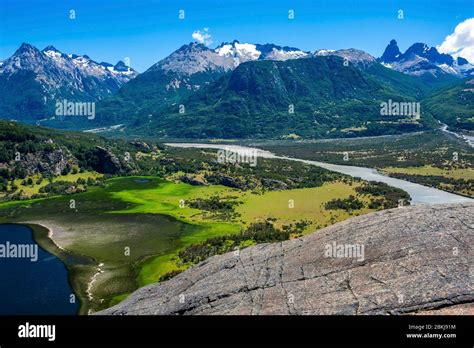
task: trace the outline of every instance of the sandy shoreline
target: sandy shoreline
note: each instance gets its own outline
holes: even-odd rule
[[[66,252],[73,254],[68,250],[59,244],[54,238],[55,233],[54,229],[56,229],[56,232],[60,234],[63,230],[58,226],[53,227],[50,223],[43,221],[23,221],[18,224],[26,224],[37,225],[47,229],[48,233],[47,236],[53,244],[55,246],[60,250]],[[105,271],[102,268],[104,264],[99,262],[96,267],[97,271],[92,275],[87,285],[86,293],[88,301],[93,301],[94,298],[92,294],[92,288],[99,275]],[[91,312],[89,309],[88,313],[91,314]]]
[[[50,223],[43,221],[22,221],[16,223],[21,224],[25,224],[36,225],[40,226],[44,228],[48,231],[48,237],[55,246],[61,250],[64,251],[68,252],[69,251],[60,245],[58,243],[54,238],[55,233],[54,229],[58,230],[60,229],[56,226],[53,227]]]

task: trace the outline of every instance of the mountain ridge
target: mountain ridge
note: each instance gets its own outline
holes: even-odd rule
[[[311,53],[293,47],[270,44],[248,44],[235,41],[222,43],[213,49],[196,42],[186,43],[139,75],[120,61],[114,66],[106,62],[97,63],[86,55],[64,54],[51,45],[40,51],[27,44],[21,46],[15,54],[26,57],[24,65],[29,65],[30,69],[22,70],[12,79],[1,72],[8,72],[12,65],[8,59],[0,65],[0,90],[7,110],[1,110],[0,114],[29,115],[28,121],[37,121],[42,125],[57,128],[92,129],[123,125],[119,130],[114,127],[114,132],[130,132],[141,136],[144,128],[149,128],[149,133],[166,137],[170,133],[178,137],[188,134],[203,135],[202,131],[195,132],[192,124],[178,123],[187,117],[174,117],[178,107],[184,113],[194,115],[205,110],[212,111],[204,124],[215,118],[214,110],[226,110],[218,100],[219,88],[225,88],[227,77],[233,75],[244,64],[253,65],[268,61],[285,64],[303,66],[304,60],[335,56],[341,58],[344,68],[352,66],[370,76],[371,86],[381,86],[379,90],[392,91],[392,95],[385,93],[385,99],[401,98],[407,101],[419,101],[432,91],[458,82],[462,72],[469,72],[471,64],[461,57],[455,60],[450,55],[442,54],[422,43],[416,43],[401,53],[395,40],[391,41],[381,58],[376,58],[365,52],[354,48],[335,50],[317,50]],[[253,94],[246,93],[246,100],[238,96],[239,103],[231,108],[232,98],[227,100],[229,117],[238,117],[232,122],[234,130],[243,129],[239,123],[241,105],[256,105],[254,100],[259,99],[263,107],[250,109],[249,113],[265,111],[278,110],[279,115],[269,123],[284,122],[282,128],[289,134],[283,134],[273,125],[268,129],[257,132],[258,136],[278,137],[300,132],[303,127],[309,129],[320,123],[306,124],[306,119],[315,118],[314,112],[320,112],[321,107],[329,110],[331,103],[335,104],[333,111],[337,118],[353,118],[356,122],[350,124],[344,121],[344,127],[326,128],[333,122],[327,117],[318,131],[312,135],[305,131],[308,137],[377,135],[394,131],[389,119],[373,135],[373,129],[366,132],[364,128],[374,128],[369,117],[364,124],[357,115],[362,108],[354,103],[354,109],[342,109],[336,105],[347,102],[334,99],[336,95],[326,94],[312,100],[307,100],[306,106],[297,108],[298,113],[306,112],[300,124],[294,116],[283,117],[282,108],[269,107],[270,101],[292,103],[286,92],[271,90],[261,83],[259,89],[255,89]],[[56,119],[50,103],[57,97],[62,98],[97,101],[97,115],[94,119],[78,118]],[[313,83],[305,76],[300,76],[288,70],[274,71],[266,77],[270,83],[274,78],[286,80],[291,76],[292,83],[305,90],[310,86],[316,90],[308,92],[314,96],[318,88],[326,88]],[[361,85],[353,99],[360,103],[367,89]],[[101,74],[117,76],[114,80],[98,81],[95,77]],[[395,132],[421,129],[405,123]],[[195,107],[197,97],[210,103],[201,107],[199,112]],[[26,83],[27,87],[22,93],[10,93],[10,89],[16,92],[15,86]],[[55,87],[52,94],[45,96],[44,85]],[[354,82],[337,80],[350,91]],[[219,137],[232,137],[235,132],[219,133]],[[184,126],[192,126],[179,135],[175,129],[183,130]],[[99,92],[100,97],[90,97],[91,91]],[[374,117],[378,110],[373,107],[370,113]],[[248,84],[258,84],[257,80],[247,80]],[[319,72],[312,71],[313,76],[320,76]],[[45,104],[44,98],[49,99],[49,106]],[[373,103],[366,98],[366,106]],[[63,86],[66,80],[71,86]],[[178,122],[176,126],[171,125],[173,121]],[[326,69],[328,76],[333,73]],[[258,95],[262,90],[267,94]],[[10,104],[6,96],[13,100]],[[270,72],[261,70],[264,75]],[[56,64],[48,65],[52,60]]]
[[[182,102],[185,107],[184,113],[180,111],[178,105],[171,105],[164,111],[151,113],[149,118],[140,120],[134,127],[147,133],[137,133],[144,135],[150,135],[149,131],[157,130],[159,136],[194,138],[235,138],[261,137],[280,138],[292,133],[304,137],[344,136],[341,130],[364,127],[359,133],[370,132],[398,132],[402,129],[415,131],[426,127],[413,122],[394,124],[388,123],[404,117],[388,120],[380,115],[380,102],[390,99],[412,100],[405,90],[399,90],[385,81],[385,77],[375,70],[367,72],[353,64],[346,65],[341,57],[330,55],[282,61],[251,61],[240,64],[238,67],[209,85],[205,90],[197,91]],[[425,119],[429,124],[429,115]]]
[[[30,44],[23,43],[12,56],[2,62],[0,66],[0,90],[2,95],[0,99],[0,117],[10,119],[33,122],[39,119],[54,115],[54,105],[58,100],[67,99],[76,102],[94,102],[116,91],[125,83],[137,75],[136,71],[129,67],[125,69],[122,64],[112,65],[100,64],[92,60],[86,55],[65,54],[50,45],[41,51]]]
[[[468,77],[474,75],[474,65],[470,64],[464,57],[455,58],[449,54],[441,53],[434,47],[430,47],[424,43],[418,42],[413,44],[402,54],[395,39],[392,39],[381,56],[378,61],[388,67],[404,73],[417,76],[421,76],[429,74],[436,77],[441,77],[446,74],[453,75],[457,77]]]

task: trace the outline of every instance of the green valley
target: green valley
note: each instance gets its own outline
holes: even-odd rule
[[[295,231],[296,235],[311,232],[318,228],[343,220],[352,215],[358,215],[372,211],[366,207],[352,212],[343,210],[329,211],[324,208],[324,203],[335,197],[345,197],[358,194],[355,190],[361,183],[334,182],[320,187],[269,192],[264,194],[257,194],[221,186],[198,187],[185,184],[177,184],[150,177],[126,177],[107,180],[105,187],[94,187],[90,191],[71,196],[5,203],[0,205],[0,222],[26,222],[45,226],[54,231],[52,237],[55,243],[74,255],[89,257],[95,261],[83,267],[82,272],[71,272],[71,282],[83,302],[82,312],[106,308],[138,287],[155,282],[171,271],[182,269],[188,266],[179,261],[178,252],[187,246],[203,242],[213,237],[239,233],[256,222],[270,221],[277,228],[284,228]],[[226,221],[207,218],[202,210],[191,208],[185,203],[199,197],[207,198],[215,195],[243,202],[236,208],[239,218]],[[100,273],[88,293],[88,281],[84,281],[85,274],[93,274],[100,264]],[[296,229],[296,224],[307,221],[304,230]],[[75,203],[75,209],[71,209],[71,198]],[[288,205],[292,199],[294,206]]]

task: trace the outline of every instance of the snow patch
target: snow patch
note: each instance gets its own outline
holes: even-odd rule
[[[252,44],[245,44],[235,43],[235,45],[236,51],[238,55],[249,60],[257,60],[261,54],[261,52],[256,49],[256,45]]]
[[[252,44],[243,43],[243,44],[236,42],[233,44],[226,44],[216,49],[215,51],[219,56],[228,57],[232,57],[236,58],[236,63],[240,63],[248,61],[258,60],[261,54],[261,52],[256,49],[256,45]]]
[[[304,57],[306,57],[308,54],[305,52],[298,50],[285,51],[282,49],[279,50],[275,48],[273,48],[273,50],[267,55],[267,59],[279,60],[283,61],[285,60],[296,59]]]
[[[322,50],[318,50],[315,54],[319,56],[322,56],[329,55],[335,52],[335,50],[325,49],[320,49]]]
[[[60,59],[62,55],[61,53],[53,50],[47,50],[49,51],[45,51],[44,54],[49,57],[56,60]]]
[[[216,53],[217,52],[219,56],[232,56],[233,54],[233,46],[230,44],[226,44],[221,47],[216,49]]]

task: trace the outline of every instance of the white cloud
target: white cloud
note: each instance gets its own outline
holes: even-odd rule
[[[474,18],[469,18],[462,22],[457,25],[453,33],[447,36],[442,44],[436,48],[442,53],[448,53],[456,57],[460,56],[466,58],[469,62],[474,63]]]
[[[201,31],[202,30],[197,30],[193,32],[192,36],[197,42],[205,44],[207,46],[211,45],[213,41],[212,42],[212,37],[210,33],[209,32],[209,28],[205,28]]]

